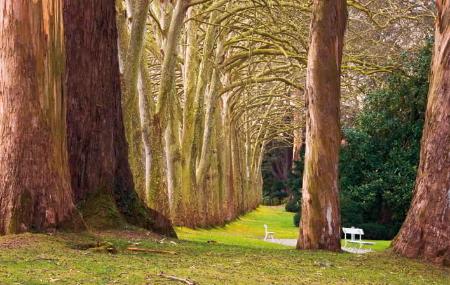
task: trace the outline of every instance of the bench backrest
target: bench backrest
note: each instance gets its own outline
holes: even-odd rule
[[[357,228],[342,228],[344,233],[347,234],[351,234],[364,235],[364,233],[363,229]]]
[[[353,240],[355,239],[355,235],[359,235],[360,240],[361,238],[361,236],[365,234],[364,233],[363,229],[357,228],[351,227],[353,228],[342,228],[342,229],[344,233],[344,237],[346,240],[347,234],[349,234],[351,235],[351,239]]]
[[[268,230],[268,227],[265,223],[264,225],[265,230],[266,234]]]

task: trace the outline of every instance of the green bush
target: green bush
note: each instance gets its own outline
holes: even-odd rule
[[[276,196],[275,197],[265,196],[263,199],[262,204],[266,206],[278,206],[282,204],[283,204],[284,200],[283,199]]]
[[[299,227],[300,221],[300,213],[298,212],[294,215],[293,220],[293,222],[296,227]]]
[[[285,210],[288,212],[298,213],[300,210],[299,202],[298,199],[293,198],[287,202],[285,206]]]
[[[428,79],[432,45],[431,41],[424,49],[417,54],[406,56],[403,69],[388,76],[385,81],[384,88],[376,90],[366,95],[363,108],[356,118],[355,124],[343,130],[346,146],[342,148],[340,155],[340,176],[342,225],[349,226],[364,225],[368,229],[363,228],[367,233],[366,238],[380,239],[390,239],[395,235],[403,222],[410,204],[419,160],[420,142],[424,120],[428,85]]]
[[[264,196],[262,200],[262,204],[266,206],[270,206],[270,197]]]
[[[381,240],[390,240],[394,238],[399,229],[385,225],[374,223],[365,223],[358,226],[358,227],[363,229],[364,231],[364,239]]]
[[[366,95],[363,108],[356,118],[354,125],[343,129],[346,145],[342,149],[340,155],[340,162],[341,216],[342,226],[349,227],[353,226],[363,228],[366,233],[365,238],[372,239],[392,239],[398,231],[405,217],[410,204],[419,160],[420,142],[425,113],[427,91],[432,42],[430,41],[423,50],[415,54],[405,55],[405,62],[402,70],[393,73],[386,77],[382,89],[378,89]],[[295,168],[285,184],[292,190],[292,196],[285,207],[287,211],[297,213],[294,217],[294,223],[297,227],[300,219],[299,210],[299,204],[294,201],[301,201],[301,195],[303,164],[303,160],[296,162]]]

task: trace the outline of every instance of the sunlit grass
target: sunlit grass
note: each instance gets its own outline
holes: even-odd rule
[[[275,239],[297,239],[299,230],[293,224],[293,213],[286,212],[283,206],[270,207],[266,206],[260,206],[259,208],[226,225],[227,226],[210,229],[196,229],[196,230],[180,227],[176,229],[180,239],[205,242],[210,240],[230,245],[238,245],[254,247],[289,249],[288,247],[263,241],[264,233],[264,224],[269,225],[269,230],[275,232]],[[390,241],[372,241],[376,244],[372,246],[364,246],[364,248],[369,248],[378,251],[385,251],[390,245]],[[353,245],[349,243],[348,246],[356,247],[359,245]]]
[[[295,284],[450,284],[450,270],[399,257],[387,252],[378,252],[361,255],[345,253],[333,253],[322,251],[301,251],[288,247],[262,241],[264,231],[263,224],[267,223],[271,230],[275,231],[278,238],[297,238],[297,229],[292,224],[292,214],[287,213],[280,207],[260,207],[259,209],[224,227],[207,230],[194,230],[179,228],[178,233],[183,240],[166,240],[155,239],[143,230],[74,234],[58,234],[54,235],[30,234],[0,237],[0,284],[121,284],[125,285],[142,284],[178,284],[158,276],[160,271],[183,278],[189,277],[200,284],[230,284],[257,285],[276,284],[280,285]],[[76,249],[78,244],[95,243],[100,240],[105,240],[117,247],[117,254]],[[176,255],[151,252],[147,253],[133,252],[126,249],[130,246],[146,249],[176,252]],[[376,242],[380,249],[385,248],[388,243]],[[206,243],[212,239],[217,243]]]

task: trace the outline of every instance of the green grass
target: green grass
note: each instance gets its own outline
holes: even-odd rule
[[[182,240],[172,242],[168,240],[160,243],[158,238],[138,230],[129,231],[70,234],[61,233],[54,235],[28,234],[0,237],[0,284],[174,284],[182,284],[157,276],[160,271],[183,278],[189,277],[200,284],[243,284],[247,285],[284,284],[450,284],[450,270],[395,256],[387,251],[361,255],[342,253],[331,253],[320,251],[302,251],[261,241],[263,229],[261,225],[266,222],[279,238],[296,238],[297,229],[290,225],[290,214],[283,212],[281,208],[271,208],[263,207],[222,228],[207,230],[199,230],[177,229]],[[99,240],[107,240],[118,248],[118,254],[111,254],[89,250],[79,250],[87,243],[94,243]],[[176,255],[152,253],[138,253],[125,250],[129,246],[150,249],[176,251]],[[206,240],[214,240],[218,242],[210,245]]]
[[[195,230],[187,228],[178,228],[177,232],[180,238],[186,240],[204,242],[211,240],[230,245],[237,245],[253,247],[273,248],[284,249],[291,249],[285,246],[262,241],[264,234],[264,224],[269,225],[269,230],[275,232],[275,238],[280,239],[297,239],[298,235],[299,229],[293,225],[293,213],[286,212],[283,206],[272,207],[260,206],[258,209],[223,227],[205,230],[201,229]],[[364,246],[364,248],[369,248],[378,251],[385,251],[390,245],[390,241],[372,241],[376,244],[372,246]],[[356,246],[349,243],[348,246]]]
[[[297,238],[298,230],[293,224],[292,220],[293,214],[284,211],[282,207],[268,207],[262,206],[254,211],[223,227],[208,229],[199,229],[195,230],[187,228],[177,228],[177,233],[180,239],[203,242],[210,240],[229,245],[236,245],[254,247],[287,249],[285,246],[269,243],[262,240],[264,236],[264,224],[268,225],[270,231],[276,232],[276,238],[280,238],[293,239]]]

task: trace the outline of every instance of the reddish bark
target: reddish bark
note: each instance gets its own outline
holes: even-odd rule
[[[435,44],[432,65],[432,70],[424,130],[421,146],[420,162],[412,204],[405,221],[393,244],[394,251],[408,257],[415,258],[421,258],[436,263],[450,266],[450,83],[450,1],[436,1],[438,9],[435,36]]]
[[[68,113],[67,117],[69,152],[72,185],[77,202],[87,199],[98,191],[102,191],[113,196],[119,210],[129,223],[151,229],[166,235],[176,236],[169,220],[157,212],[146,207],[136,194],[128,160],[128,148],[125,137],[121,106],[121,94],[118,55],[115,2],[110,0],[66,0],[64,9],[65,29],[65,35],[67,50],[67,57],[66,82],[68,101]]]
[[[0,162],[0,234],[16,233],[26,231],[40,231],[58,228],[63,224],[74,227],[72,216],[76,213],[71,193],[70,180],[67,158],[65,131],[65,98],[62,91],[62,72],[64,64],[64,53],[62,19],[62,0],[49,1],[9,0],[0,0]],[[79,218],[75,220],[82,226]]]
[[[307,71],[306,93],[308,108],[306,131],[306,142],[305,167],[303,179],[302,206],[300,234],[297,247],[303,249],[323,249],[335,251],[340,251],[340,219],[338,179],[338,158],[340,143],[340,68],[342,56],[343,42],[347,17],[346,4],[345,0],[332,0],[328,1],[314,0]]]

